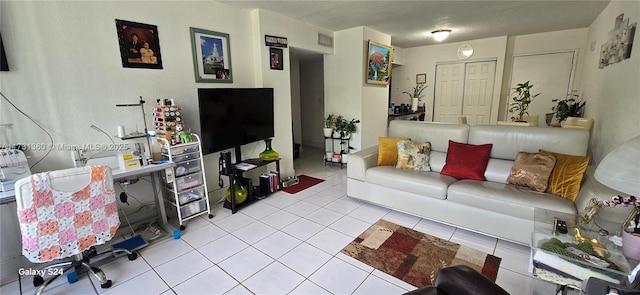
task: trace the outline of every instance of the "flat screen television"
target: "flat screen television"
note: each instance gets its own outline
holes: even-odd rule
[[[274,100],[272,88],[199,88],[198,93],[200,124],[203,155],[241,146],[250,143],[274,137]]]

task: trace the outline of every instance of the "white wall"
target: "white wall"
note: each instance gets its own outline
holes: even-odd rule
[[[292,54],[290,57],[290,83],[291,99],[292,121],[292,129],[294,142],[300,143],[302,139],[301,114],[301,105],[300,64],[300,60]]]
[[[608,41],[608,34],[614,27],[615,17],[624,12],[624,17],[630,19],[630,23],[640,23],[640,1],[612,1],[590,26],[585,47],[590,48],[591,42],[595,41],[595,51],[586,51],[581,89],[587,102],[585,117],[595,118],[595,123],[591,143],[593,160],[595,164],[599,163],[606,154],[623,142],[640,134],[640,46],[635,45],[640,43],[640,29],[636,28],[634,42],[634,47],[630,58],[608,66],[603,69],[598,69],[601,45]]]
[[[427,73],[427,89],[423,92],[426,109],[425,121],[431,121],[432,119],[436,64],[444,62],[455,62],[460,61],[457,56],[457,50],[460,45],[465,44],[471,44],[474,49],[474,54],[468,61],[492,59],[496,59],[496,76],[492,106],[491,122],[495,124],[498,112],[498,107],[500,103],[500,96],[501,78],[503,74],[505,59],[507,36],[500,37],[472,40],[465,42],[447,43],[435,45],[407,48],[402,48],[402,61],[403,65],[395,68],[392,73],[393,79],[392,85],[391,100],[397,104],[406,103],[410,103],[409,95],[401,93],[404,91],[412,92],[412,88],[416,86],[416,75],[422,73]]]

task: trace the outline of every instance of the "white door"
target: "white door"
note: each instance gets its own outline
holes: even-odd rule
[[[529,81],[534,87],[530,89],[532,94],[540,93],[529,106],[528,111],[529,115],[539,115],[539,126],[546,126],[545,119],[545,113],[552,113],[551,109],[555,104],[551,100],[565,98],[567,94],[571,92],[572,83],[575,67],[575,59],[577,55],[577,51],[569,51],[565,52],[554,52],[530,55],[513,56],[512,72],[510,86],[511,91],[515,88],[517,84]],[[507,104],[511,103],[513,94],[509,94]],[[507,112],[506,119],[510,118],[511,114]]]
[[[433,108],[434,112],[433,121],[435,122],[458,123],[458,117],[463,115],[467,117],[467,123],[471,125],[490,124],[491,109],[495,76],[496,61],[484,61],[482,62],[476,62],[449,64],[442,64],[436,65],[436,82],[434,104]]]
[[[464,105],[462,111],[462,115],[467,117],[467,123],[471,125],[486,125],[490,124],[490,120],[494,86],[496,61],[489,61],[487,62],[475,62],[466,64],[465,85],[464,97],[463,99]]]
[[[458,123],[458,118],[462,112],[462,105],[464,90],[465,63],[460,63],[458,64],[445,64],[436,66],[435,91],[434,104],[433,108],[434,112],[433,119],[434,122],[439,122]]]

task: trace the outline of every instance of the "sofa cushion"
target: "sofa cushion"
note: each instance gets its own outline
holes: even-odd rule
[[[548,186],[550,176],[555,164],[556,160],[554,156],[549,154],[520,152],[517,156],[508,178],[507,183],[531,189],[540,192],[545,192]]]
[[[401,170],[391,166],[378,166],[367,169],[365,178],[366,182],[388,187],[402,191],[423,195],[426,197],[441,199],[446,199],[447,193],[447,187],[458,179],[444,175],[434,172],[425,172],[409,170]]]
[[[410,138],[386,137],[379,137],[378,140],[379,151],[378,155],[378,159],[377,166],[395,166],[397,162],[398,153],[397,152],[397,142],[401,140],[410,140]]]
[[[576,156],[553,152],[541,149],[540,152],[553,155],[556,159],[556,164],[552,173],[550,182],[548,192],[559,195],[572,201],[576,199],[578,195],[584,174],[587,168],[589,160],[589,156]]]
[[[486,180],[484,176],[492,146],[492,144],[475,145],[456,142],[450,140],[445,165],[441,172],[441,174],[463,179]]]
[[[429,163],[430,157],[430,142],[415,142],[406,140],[402,140],[397,142],[398,156],[398,160],[395,168],[402,169],[406,169],[420,171],[432,171]]]
[[[473,207],[528,220],[533,220],[535,208],[539,208],[552,210],[569,214],[578,214],[575,205],[568,199],[560,198],[551,194],[538,192],[513,185],[487,181],[465,180],[461,180],[449,186],[447,197],[448,201],[464,204]]]

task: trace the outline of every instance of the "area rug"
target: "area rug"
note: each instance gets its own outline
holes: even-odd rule
[[[290,194],[294,194],[313,186],[325,181],[325,180],[312,177],[304,175],[300,175],[299,177],[298,175],[299,182],[298,184],[288,187],[281,189],[284,191]]]
[[[401,226],[385,220],[381,219],[374,224],[344,248],[341,252],[379,270],[417,287],[434,285],[438,270],[446,266],[462,264],[467,265],[483,274],[488,278],[495,282],[501,258],[464,246]]]

